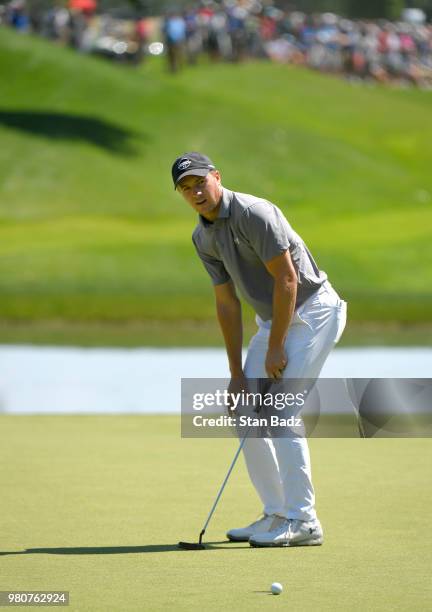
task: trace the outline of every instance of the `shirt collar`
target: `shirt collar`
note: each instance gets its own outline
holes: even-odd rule
[[[218,216],[214,222],[210,222],[200,215],[199,216],[199,220],[202,225],[207,228],[212,226],[216,223],[223,219],[229,218],[230,214],[231,203],[233,198],[233,192],[223,187],[222,188],[222,195],[220,207]]]

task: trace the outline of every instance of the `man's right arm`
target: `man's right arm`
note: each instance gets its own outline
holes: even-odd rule
[[[244,378],[242,363],[242,349],[243,333],[241,303],[237,296],[233,282],[231,280],[226,283],[214,285],[217,315],[218,319],[223,335],[231,374],[231,378]]]

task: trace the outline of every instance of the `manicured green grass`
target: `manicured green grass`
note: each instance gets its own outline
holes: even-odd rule
[[[47,320],[14,322],[0,321],[0,339],[3,344],[66,345],[89,347],[97,346],[116,347],[174,347],[223,346],[222,335],[216,320],[193,320],[183,319],[175,321],[152,319],[152,320],[120,322],[72,322],[61,320]],[[432,324],[407,325],[372,323],[354,323],[350,322],[337,347],[370,346],[432,346]],[[256,332],[256,325],[251,317],[244,322],[244,344],[247,345],[250,339]]]
[[[69,590],[72,611],[167,610],[257,610],[283,608],[299,610],[394,610],[429,609],[432,594],[430,576],[432,555],[429,543],[431,494],[430,489],[432,449],[429,439],[314,439],[310,441],[319,514],[325,530],[325,545],[317,548],[273,549],[251,549],[246,545],[225,543],[225,530],[253,519],[260,510],[241,458],[208,529],[206,541],[211,544],[206,551],[177,551],[176,544],[180,539],[196,541],[237,445],[234,440],[188,440],[180,438],[178,417],[153,416],[0,416],[0,442],[2,518],[0,590]],[[284,584],[285,592],[278,598],[268,595],[269,585],[276,580]]]
[[[23,37],[2,28],[0,39],[0,68],[2,72],[0,124],[0,318],[11,326],[27,322],[54,321],[107,324],[157,320],[207,322],[214,317],[212,289],[189,240],[195,221],[193,213],[172,189],[169,168],[174,157],[185,150],[204,149],[220,167],[226,187],[266,196],[280,206],[349,305],[350,321],[429,323],[432,304],[432,248],[430,238],[432,218],[432,160],[431,93],[355,86],[334,78],[292,68],[256,62],[239,66],[202,64],[171,78],[159,60],[151,60],[138,69],[122,68],[31,37]]]

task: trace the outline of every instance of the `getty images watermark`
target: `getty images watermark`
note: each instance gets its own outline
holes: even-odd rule
[[[182,437],[191,437],[285,437],[432,437],[432,379],[351,379],[285,379],[275,382],[268,379],[248,379],[246,387],[232,384],[226,379],[182,379]]]
[[[206,408],[225,408],[228,413],[215,417],[210,417],[199,414],[193,415],[192,422],[195,427],[262,427],[266,426],[277,427],[287,427],[302,428],[302,418],[286,414],[287,409],[291,409],[298,413],[305,404],[305,399],[308,391],[298,392],[254,392],[243,390],[239,392],[234,392],[227,389],[217,389],[214,393],[209,392],[205,393],[195,392],[192,398],[193,410],[200,411]],[[264,416],[257,416],[262,409],[272,409],[275,413]],[[277,411],[283,412],[284,416],[279,415]],[[241,414],[241,410],[245,410],[246,414]],[[252,413],[247,414],[248,410],[252,409]]]

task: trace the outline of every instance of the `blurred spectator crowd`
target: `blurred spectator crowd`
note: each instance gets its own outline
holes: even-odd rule
[[[239,62],[251,58],[269,59],[276,62],[306,66],[324,72],[342,75],[353,80],[365,80],[385,83],[410,84],[426,88],[432,87],[432,24],[426,23],[421,11],[406,11],[405,19],[398,22],[362,20],[352,20],[330,13],[307,15],[298,11],[284,11],[276,7],[271,0],[202,0],[185,10],[173,11],[160,18],[127,18],[111,14],[101,14],[97,11],[96,0],[70,0],[67,7],[54,6],[47,11],[37,11],[28,0],[12,0],[0,6],[0,22],[24,32],[32,31],[72,46],[82,51],[98,53],[114,58],[139,62],[148,54],[165,53],[170,71],[177,72],[185,63],[194,64],[202,54],[207,54],[211,61]]]
[[[139,63],[148,51],[147,39],[156,20],[139,18],[109,13],[97,13],[97,0],[70,0],[66,3],[54,3],[48,10],[32,0],[11,0],[3,5],[0,0],[0,24],[9,25],[24,33],[29,32],[40,35],[54,41],[68,45],[82,52],[100,54],[116,60]]]

